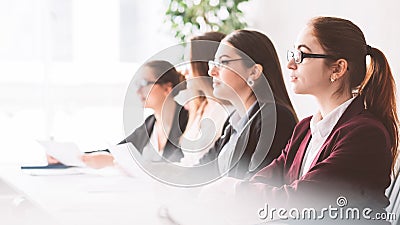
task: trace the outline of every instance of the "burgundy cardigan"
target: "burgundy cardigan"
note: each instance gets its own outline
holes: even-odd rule
[[[387,206],[389,202],[385,194],[385,189],[389,186],[392,160],[390,138],[387,130],[381,122],[364,108],[363,99],[358,96],[349,106],[341,117],[320,149],[308,172],[304,176],[299,177],[300,169],[308,143],[311,137],[310,126],[311,117],[304,119],[297,125],[289,142],[279,157],[268,166],[261,170],[251,178],[249,182],[242,182],[236,186],[236,193],[247,200],[252,199],[259,203],[263,202],[280,207],[294,206],[299,207],[326,207],[330,204],[334,207],[338,207],[336,201],[339,196],[347,197],[348,206],[362,206],[372,208],[381,209]]]

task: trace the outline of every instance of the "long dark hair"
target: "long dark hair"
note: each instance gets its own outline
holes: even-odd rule
[[[154,61],[149,61],[144,64],[143,66],[149,67],[153,70],[153,74],[159,84],[165,84],[170,83],[173,89],[172,96],[175,96],[179,91],[179,90],[183,88],[182,85],[176,86],[182,82],[183,78],[182,74],[178,72],[175,68],[170,62],[162,60],[152,60]],[[175,87],[180,87],[178,88],[173,88]]]
[[[332,55],[338,58],[342,58],[348,61],[349,72],[350,76],[342,83],[341,89],[348,88],[364,99],[366,109],[377,117],[384,125],[388,131],[391,138],[391,149],[393,157],[392,170],[396,161],[398,144],[399,142],[398,129],[399,120],[397,115],[395,82],[385,55],[378,49],[367,45],[364,35],[358,26],[348,20],[332,17],[316,17],[311,20],[310,24],[313,28],[313,32],[328,55]],[[367,69],[366,62],[366,57],[368,54],[372,59]]]
[[[194,76],[208,76],[208,61],[213,59],[218,47],[218,43],[227,35],[219,32],[207,32],[200,35],[192,37],[190,40],[191,41],[190,56],[192,71]],[[209,42],[216,42],[215,45]],[[206,41],[208,42],[201,42]]]
[[[279,60],[276,50],[271,40],[265,35],[257,31],[247,30],[237,30],[227,36],[224,40],[231,44],[235,48],[240,50],[239,54],[246,54],[242,57],[250,58],[253,62],[249,61],[243,61],[244,63],[248,62],[248,66],[252,66],[254,63],[262,65],[263,69],[263,75],[266,79],[272,91],[275,102],[276,102],[284,106],[291,111],[297,120],[296,114],[288,94],[283,78],[283,76]],[[259,82],[255,82],[254,89],[266,87],[259,87],[266,84],[265,83]],[[262,78],[257,80],[263,80]]]
[[[218,32],[208,32],[195,36],[190,39],[190,58],[191,70],[193,77],[209,77],[208,72],[209,69],[208,64],[208,60],[213,60],[216,52],[218,48],[220,42],[226,35],[222,33]],[[198,108],[201,104],[208,99],[204,96],[198,96],[195,101],[195,107]],[[204,79],[211,87],[212,85],[212,79]],[[227,103],[225,102],[221,100],[221,102]]]

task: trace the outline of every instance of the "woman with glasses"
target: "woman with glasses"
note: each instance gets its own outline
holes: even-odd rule
[[[286,90],[278,57],[275,49],[269,38],[260,32],[247,30],[239,30],[230,34],[222,40],[215,55],[215,60],[209,62],[209,73],[213,78],[214,95],[218,98],[229,101],[233,106],[235,110],[225,123],[223,135],[216,141],[214,147],[199,161],[203,165],[214,162],[218,174],[244,179],[250,176],[273,161],[280,153],[289,139],[297,120],[297,118]]]
[[[348,20],[330,17],[318,17],[310,20],[306,27],[300,32],[295,45],[295,49],[288,52],[290,76],[294,92],[298,94],[309,94],[315,97],[319,105],[318,112],[313,116],[304,119],[297,125],[288,144],[280,156],[267,167],[261,170],[247,182],[243,182],[231,179],[226,179],[215,185],[211,190],[215,190],[219,185],[224,192],[229,192],[228,187],[234,187],[234,192],[241,206],[246,201],[256,208],[265,207],[260,211],[264,217],[268,213],[265,204],[270,208],[283,208],[284,210],[310,208],[315,210],[319,219],[314,222],[343,222],[347,224],[379,224],[385,220],[374,220],[375,215],[384,211],[389,202],[384,192],[390,183],[390,175],[396,161],[398,142],[398,119],[396,110],[395,83],[388,63],[383,53],[378,49],[367,44],[360,28]],[[348,209],[358,214],[358,219],[346,220]],[[342,210],[342,214],[330,214],[327,210],[336,208],[336,213]],[[367,66],[366,58],[371,59]]]
[[[130,135],[118,144],[123,144],[129,142],[135,146],[142,155],[144,161],[159,161],[163,159],[174,162],[179,162],[183,155],[177,144],[181,135],[183,130],[185,130],[188,119],[188,112],[173,101],[173,98],[179,90],[175,87],[180,83],[182,75],[176,71],[173,65],[166,61],[149,61],[140,68],[135,78],[136,82],[136,90],[144,108],[149,108],[154,110],[154,114],[147,117],[143,125],[139,127]],[[114,158],[107,150],[103,150],[84,154],[81,159],[90,167],[95,168],[102,168],[108,166],[112,166]]]

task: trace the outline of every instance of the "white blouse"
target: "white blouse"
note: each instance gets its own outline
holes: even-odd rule
[[[230,164],[232,159],[236,144],[242,132],[250,118],[249,119],[249,114],[250,112],[255,106],[257,102],[255,102],[247,111],[245,116],[241,117],[237,111],[235,111],[229,120],[229,124],[226,129],[230,129],[230,127],[232,128],[232,132],[228,142],[224,145],[218,156],[218,165],[220,174],[224,174],[228,172],[230,168]],[[225,130],[224,134],[227,131]]]
[[[150,137],[149,141],[145,146],[143,149],[142,156],[144,161],[147,162],[161,161],[162,160],[163,150],[158,148],[159,145],[158,140],[158,135],[156,123],[155,124],[153,130]]]
[[[340,105],[323,118],[322,117],[320,112],[313,116],[310,122],[311,138],[306,150],[305,156],[304,156],[300,172],[300,177],[305,175],[310,169],[311,165],[320,149],[344,112],[351,103],[355,98],[355,96]]]

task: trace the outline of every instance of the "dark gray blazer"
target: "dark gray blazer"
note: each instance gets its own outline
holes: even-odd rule
[[[259,103],[249,112],[249,122],[247,123],[237,141],[231,162],[231,168],[228,173],[229,176],[241,179],[249,178],[261,169],[270,164],[273,160],[279,156],[281,152],[285,147],[291,135],[296,124],[296,119],[292,112],[286,107],[276,103],[265,103],[260,107]],[[231,133],[229,118],[225,122],[222,136],[216,141],[214,146],[209,151],[200,161],[200,164],[205,164],[217,159],[217,158],[224,146],[229,140]],[[213,169],[218,171],[218,168]]]

